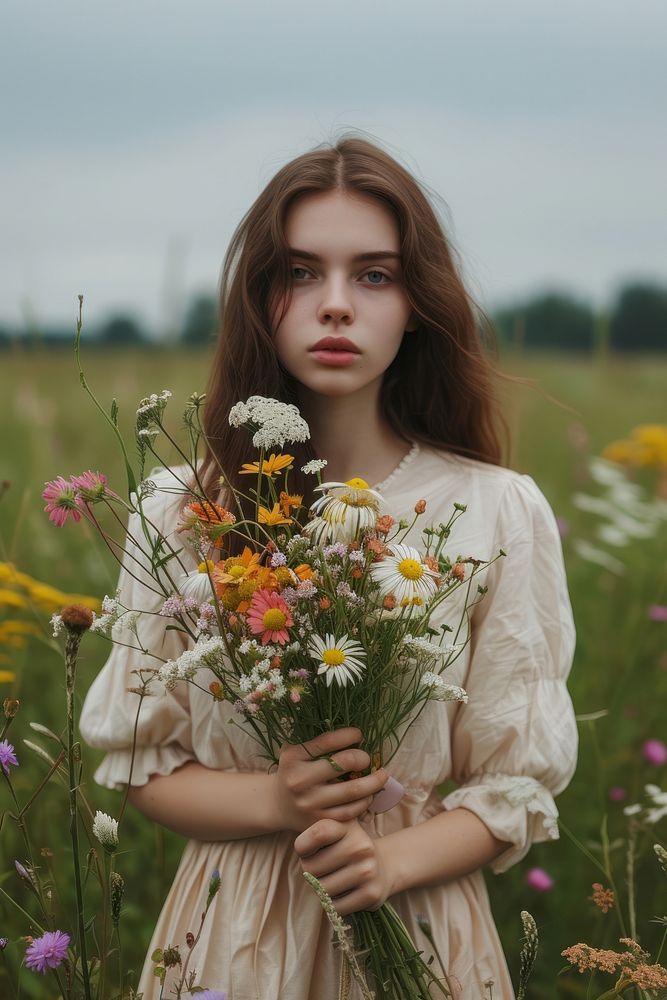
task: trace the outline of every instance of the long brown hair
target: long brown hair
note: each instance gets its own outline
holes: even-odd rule
[[[381,392],[381,408],[393,431],[407,441],[415,441],[490,463],[502,464],[499,428],[506,430],[496,392],[496,369],[486,348],[494,341],[492,323],[465,288],[455,259],[455,252],[424,190],[413,176],[389,154],[368,140],[349,133],[333,144],[324,143],[290,161],[276,173],[237,226],[225,257],[220,284],[219,335],[207,392],[203,424],[208,441],[202,474],[209,495],[218,494],[220,465],[225,469],[232,485],[245,487],[236,470],[252,458],[249,436],[229,426],[228,415],[233,404],[254,394],[296,403],[294,380],[279,362],[272,339],[271,304],[282,298],[284,315],[291,301],[292,281],[285,223],[290,206],[300,195],[337,190],[370,196],[392,210],[398,223],[405,290],[418,321],[418,331],[404,338],[398,353],[385,374]],[[315,479],[301,475],[299,465],[316,456],[310,444],[289,446],[297,461],[289,484],[307,499]]]

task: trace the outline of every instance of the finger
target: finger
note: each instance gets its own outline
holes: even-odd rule
[[[312,800],[316,807],[323,808],[329,808],[335,806],[343,805],[373,796],[383,788],[388,779],[388,773],[381,769],[372,774],[344,781],[336,781],[325,784],[312,793]]]
[[[365,751],[357,749],[344,749],[324,755],[318,760],[313,761],[311,765],[314,783],[320,783],[334,779],[340,775],[345,773],[366,771],[370,764],[370,757]]]
[[[344,837],[347,831],[347,825],[328,818],[317,821],[300,834],[294,842],[295,851],[303,858],[308,857],[320,850],[338,842]]]
[[[333,807],[326,810],[326,818],[330,818],[340,822],[345,822],[362,817],[367,812],[373,801],[372,796],[343,806]]]
[[[363,910],[373,910],[378,909],[380,904],[373,905],[369,900],[367,888],[362,887],[341,895],[337,898],[332,899],[334,907],[339,916],[344,917]]]
[[[333,872],[320,875],[306,867],[321,883],[325,890],[332,899],[363,888],[375,873],[362,864],[346,865]]]
[[[317,758],[330,753],[347,748],[359,743],[363,737],[361,731],[355,727],[345,727],[321,734],[311,740],[299,745],[304,759]]]

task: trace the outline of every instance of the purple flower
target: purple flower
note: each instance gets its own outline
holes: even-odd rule
[[[648,616],[650,620],[663,622],[667,622],[667,605],[651,605],[648,609]]]
[[[667,763],[667,746],[661,741],[657,739],[650,739],[645,741],[642,747],[642,752],[645,759],[651,764],[657,766],[661,766]]]
[[[543,869],[536,867],[530,869],[526,875],[526,881],[529,886],[534,889],[541,892],[550,891],[553,887],[554,881],[550,875]]]
[[[206,990],[198,991],[192,994],[195,1000],[227,1000],[228,995],[226,991],[213,990],[209,989],[204,989]]]
[[[273,554],[271,558],[271,566],[275,568],[287,565],[287,559],[284,553],[278,551]]]
[[[41,937],[33,939],[26,952],[25,959],[26,966],[45,975],[48,969],[55,969],[59,967],[66,957],[71,937],[66,933],[57,930],[52,932],[45,932]]]
[[[4,738],[0,743],[0,764],[6,776],[9,776],[9,765],[19,766],[17,758],[15,754],[14,747]]]
[[[6,948],[8,943],[8,939],[3,937],[0,937],[0,951],[2,951]]]
[[[609,800],[617,802],[622,801],[626,798],[627,793],[625,788],[618,786],[612,786],[608,791]]]
[[[14,862],[17,873],[21,878],[29,882],[32,882],[32,879],[28,871],[23,864],[16,860]]]

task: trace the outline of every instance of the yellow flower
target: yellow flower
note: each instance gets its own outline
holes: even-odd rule
[[[12,671],[6,670],[0,670],[0,683],[12,683],[15,679],[15,675]]]
[[[252,474],[256,475],[261,474],[273,479],[273,475],[290,466],[294,460],[293,456],[285,454],[279,454],[277,455],[272,453],[269,458],[262,461],[260,470],[260,463],[256,462],[243,464],[239,474]]]
[[[259,509],[258,519],[260,524],[265,524],[271,526],[293,523],[292,519],[284,516],[278,503],[275,503],[271,511],[261,505]]]
[[[281,490],[279,497],[280,508],[285,516],[289,516],[291,507],[299,508],[302,505],[303,497],[302,495],[291,495]]]

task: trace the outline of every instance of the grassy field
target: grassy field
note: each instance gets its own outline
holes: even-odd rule
[[[667,687],[664,624],[649,618],[649,606],[667,604],[665,565],[667,532],[664,520],[653,536],[612,550],[626,569],[617,574],[580,556],[577,541],[595,541],[596,518],[573,503],[576,492],[599,493],[589,475],[588,460],[613,439],[626,436],[634,426],[663,421],[667,360],[649,357],[587,360],[558,356],[502,357],[503,370],[520,380],[503,385],[504,408],[514,444],[510,465],[535,477],[561,520],[568,576],[578,633],[578,646],[570,687],[579,716],[606,714],[580,722],[580,759],[576,777],[558,802],[564,824],[585,849],[580,851],[564,833],[557,844],[537,845],[523,862],[503,875],[486,879],[509,963],[516,979],[521,933],[519,911],[529,909],[540,927],[540,954],[529,997],[598,996],[607,977],[590,994],[588,977],[572,972],[555,979],[565,963],[560,950],[580,940],[599,947],[613,947],[622,933],[618,913],[628,911],[627,862],[628,822],[622,806],[638,800],[647,781],[665,787],[665,770],[643,759],[641,748],[647,738],[664,738],[664,694]],[[89,468],[105,470],[112,484],[122,482],[122,468],[108,428],[80,388],[72,353],[17,353],[0,355],[0,415],[3,441],[0,478],[10,484],[0,503],[1,559],[64,591],[101,596],[114,590],[117,569],[85,526],[55,530],[41,510],[43,481]],[[184,842],[164,833],[130,810],[123,824],[123,852],[117,861],[127,880],[123,929],[128,966],[138,968]],[[123,431],[130,435],[138,398],[169,387],[177,401],[206,386],[208,354],[129,352],[83,357],[89,382],[105,405],[118,398]],[[63,667],[55,649],[35,640],[24,648],[1,650],[18,679],[1,690],[21,699],[22,706],[9,734],[22,759],[14,783],[23,802],[47,767],[20,744],[22,738],[32,738],[31,720],[61,730],[63,722]],[[638,829],[635,887],[638,937],[655,956],[664,928],[649,919],[665,913],[664,885],[650,845],[666,841],[664,826]],[[50,785],[30,812],[37,849],[48,848],[43,864],[64,880],[64,907],[71,898],[62,789]],[[0,934],[11,939],[0,967],[0,996],[11,996],[27,925],[0,895]],[[4,817],[0,886],[32,913],[30,892],[13,873],[12,858],[26,856],[12,823]],[[589,900],[592,882],[609,883],[590,857],[602,858],[606,843],[622,905],[604,916]],[[95,808],[116,814],[119,796],[94,786],[91,775],[99,755],[83,748],[87,793]],[[81,698],[107,654],[103,639],[91,636],[80,664],[79,694]],[[21,972],[22,997],[50,997],[41,977]],[[536,866],[547,870],[555,885],[541,894],[526,883],[526,872]],[[641,480],[649,498],[655,492],[658,476],[648,469]],[[625,789],[624,801],[611,801],[609,791],[616,786]],[[0,810],[10,803],[0,797]]]

